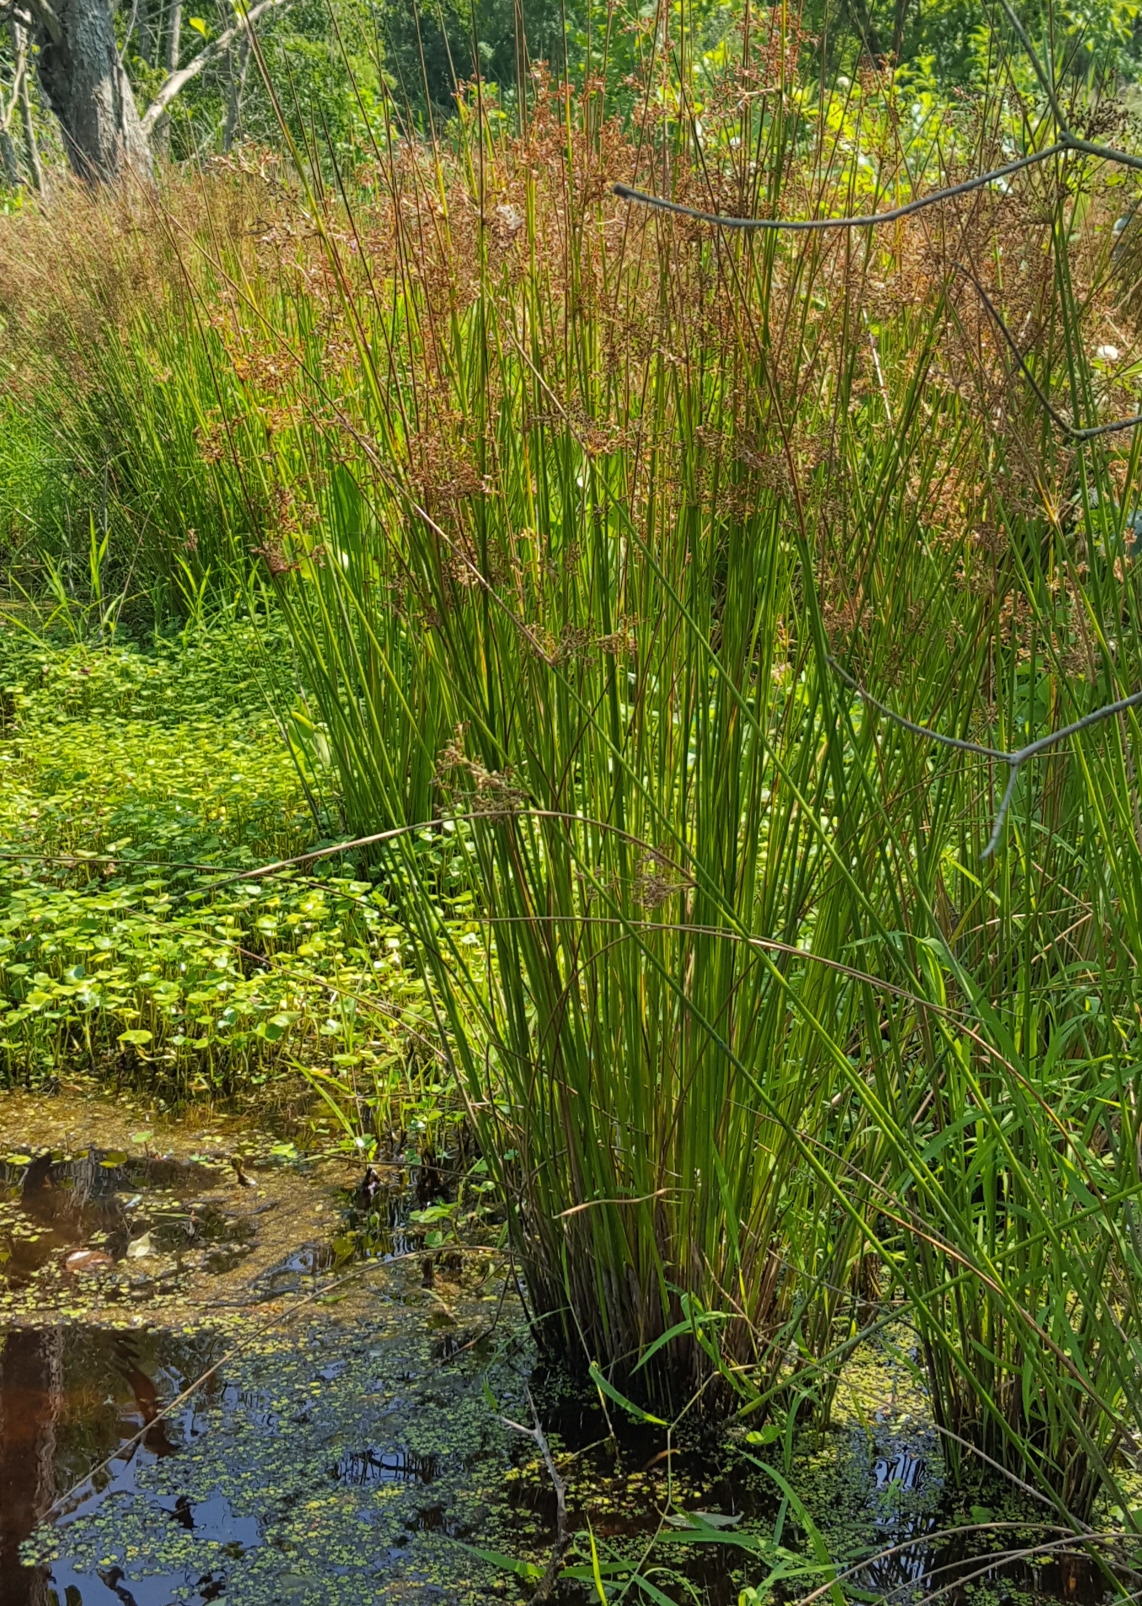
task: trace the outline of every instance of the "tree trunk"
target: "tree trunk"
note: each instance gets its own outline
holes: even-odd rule
[[[24,69],[20,77],[19,107],[26,165],[32,185],[38,193],[44,190],[44,175],[37,142],[31,104],[29,76],[30,72],[27,62],[28,38],[23,25],[13,17],[12,22],[13,45],[18,66],[23,65]]]
[[[137,25],[138,53],[141,59],[149,65],[154,65],[155,39],[149,0],[140,0]]]
[[[89,182],[112,182],[130,170],[150,174],[150,153],[127,76],[119,60],[111,13],[106,0],[59,0],[50,29],[45,21],[39,32],[39,75],[45,98],[60,121],[69,160],[75,172]]]
[[[166,29],[164,41],[164,65],[169,74],[175,72],[179,65],[181,42],[182,0],[171,0],[166,20]],[[162,156],[169,155],[171,126],[169,113],[164,112],[155,124],[151,137],[153,148]]]
[[[225,155],[231,150],[240,121],[242,100],[248,68],[250,45],[249,29],[241,34],[236,46],[231,47],[230,76],[230,91],[222,139],[222,150]]]
[[[172,0],[169,12],[165,45],[165,65],[168,72],[173,72],[178,69],[181,43],[182,0]]]

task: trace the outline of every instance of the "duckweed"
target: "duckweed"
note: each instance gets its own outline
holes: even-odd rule
[[[199,1600],[196,1584],[208,1577],[245,1606],[291,1601],[306,1606],[361,1606],[373,1602],[444,1600],[466,1606],[495,1595],[524,1599],[463,1542],[482,1545],[502,1522],[503,1479],[511,1461],[512,1437],[484,1396],[481,1374],[509,1415],[523,1410],[522,1377],[507,1358],[480,1351],[442,1371],[432,1330],[419,1314],[382,1295],[350,1319],[268,1334],[227,1367],[226,1387],[198,1410],[195,1435],[174,1455],[139,1467],[133,1486],[110,1492],[96,1509],[57,1528],[42,1528],[23,1550],[26,1563],[52,1563],[62,1556],[80,1577],[120,1568],[126,1589],[141,1578],[169,1578],[171,1601]],[[353,1478],[346,1469],[372,1451],[379,1470],[375,1478]],[[195,1513],[227,1513],[222,1538],[218,1521],[195,1522]],[[188,1521],[159,1520],[179,1507]]]

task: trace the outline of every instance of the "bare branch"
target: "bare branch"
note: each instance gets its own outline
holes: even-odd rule
[[[1142,170],[1142,157],[1079,137],[1063,113],[1054,87],[1027,33],[1008,0],[999,1],[1037,76],[1061,136],[1051,147],[1025,156],[1005,166],[883,212],[849,217],[799,220],[731,216],[701,211],[617,183],[612,189],[620,198],[726,229],[799,231],[879,226],[972,191],[1051,157],[1073,151],[1136,170]],[[864,702],[906,730],[937,743],[1007,765],[1009,774],[990,837],[980,857],[986,861],[998,846],[1021,768],[1026,762],[1081,731],[1142,703],[1142,690],[1102,708],[1013,752],[982,746],[928,728],[905,718],[871,695],[831,657],[829,665]],[[970,280],[1036,397],[1056,426],[1073,440],[1084,441],[1142,425],[1142,414],[1084,428],[1072,424],[1056,410],[1028,367],[1006,325],[978,279],[962,264],[955,266]]]
[[[699,210],[617,183],[612,191],[619,198],[726,229],[755,231],[766,230],[796,231],[872,227],[899,220],[932,205],[963,195],[1052,157],[1074,151],[1142,171],[1142,157],[1079,137],[1064,116],[1053,86],[1028,35],[1008,1],[999,0],[1020,43],[1030,59],[1059,131],[1059,139],[1052,145],[989,172],[883,212],[846,217],[798,220],[731,216]]]
[[[22,34],[17,32],[16,59],[10,99],[6,109],[4,105],[4,96],[0,92],[0,139],[10,135],[11,122],[23,90],[27,63],[26,51],[22,43]]]
[[[958,750],[1006,762],[1011,756],[1005,751],[977,744],[948,735],[912,721],[901,715],[871,695],[831,656],[827,661],[836,674],[870,706],[910,732],[930,739]]]
[[[533,1417],[533,1426],[529,1427],[502,1416],[498,1419],[508,1428],[534,1440],[539,1449],[555,1492],[557,1513],[556,1534],[548,1566],[527,1606],[538,1606],[547,1600],[558,1577],[559,1567],[569,1541],[566,1501],[566,1485],[556,1467],[530,1391],[525,1385],[525,1392]]]
[[[31,11],[23,4],[17,4],[15,0],[0,0],[0,20],[7,22],[14,22],[28,29],[34,28],[36,20]]]
[[[612,189],[618,197],[655,209],[730,230],[763,231],[767,230],[798,231],[873,227],[905,218],[933,205],[964,195],[1033,165],[1072,150],[1142,171],[1142,157],[1081,138],[1074,132],[1064,114],[1053,85],[1030,38],[1008,0],[1001,0],[1002,7],[1024,51],[1029,57],[1061,135],[1057,143],[981,175],[882,212],[838,218],[790,219],[728,216],[689,207],[618,183]],[[970,280],[1036,397],[1056,426],[1069,438],[1080,443],[1142,425],[1142,413],[1097,425],[1082,427],[1072,424],[1056,410],[1031,372],[996,307],[974,274],[959,262],[954,266]]]
[[[1018,39],[1029,59],[1045,95],[1049,107],[1059,129],[1061,140],[1068,148],[1138,170],[1142,170],[1142,157],[1081,138],[1076,134],[1063,114],[1055,89],[1028,34],[1008,0],[999,1]]]
[[[133,35],[138,17],[138,0],[132,0],[131,11],[122,46],[118,52],[120,65],[124,64],[128,48]]]
[[[730,229],[751,231],[776,230],[791,232],[872,227],[899,220],[931,206],[973,191],[1063,153],[1069,148],[1065,140],[1059,142],[953,186],[939,190],[883,212],[836,218],[793,219],[745,217],[718,214],[693,208],[617,183],[613,185],[613,193],[620,198],[672,214]]]
[[[988,859],[997,849],[1020,769],[1025,763],[1066,739],[1092,726],[1142,703],[1142,690],[1094,711],[1074,722],[1013,751],[992,748],[969,742],[911,721],[872,696],[832,657],[826,660],[834,671],[865,703],[908,731],[957,750],[989,758],[1009,766],[1010,773],[989,841],[981,854],[981,859]]]
[[[1072,440],[1087,441],[1108,434],[1134,428],[1142,423],[1142,413],[1094,426],[1078,427],[1072,424],[1056,410],[1028,367],[1004,321],[985,290],[973,273],[964,264],[956,263],[955,268],[972,283],[983,304],[1015,359],[1024,377],[1041,405],[1058,428]]]
[[[38,194],[44,191],[44,175],[39,153],[29,91],[29,30],[21,16],[13,8],[10,19],[11,29],[18,63],[17,84],[14,90],[14,106],[18,100],[25,158],[32,187]]]
[[[168,76],[141,118],[144,134],[149,136],[170,103],[192,79],[199,75],[207,66],[225,52],[239,35],[248,33],[254,23],[266,12],[287,8],[293,0],[261,0],[244,13],[234,25],[224,30],[187,64]],[[31,4],[42,5],[45,0],[28,0]]]

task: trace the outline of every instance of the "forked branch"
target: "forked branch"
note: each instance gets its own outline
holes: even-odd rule
[[[171,102],[192,79],[197,76],[212,62],[227,51],[241,34],[248,38],[253,24],[269,11],[285,9],[293,0],[259,0],[256,4],[241,10],[235,23],[220,33],[188,63],[168,76],[141,117],[144,133],[149,136]],[[45,0],[33,0],[37,4],[43,4]]]
[[[570,1539],[566,1503],[566,1484],[557,1469],[546,1437],[543,1431],[530,1389],[524,1388],[533,1418],[533,1425],[529,1427],[502,1416],[498,1418],[505,1427],[534,1440],[540,1452],[553,1486],[556,1500],[556,1533],[548,1566],[527,1606],[538,1606],[547,1601],[558,1578],[560,1565]]]
[[[1098,709],[1070,724],[1013,751],[997,749],[958,738],[911,721],[868,693],[837,661],[830,657],[827,661],[836,674],[867,704],[904,729],[927,739],[963,752],[985,757],[1008,766],[1009,776],[989,840],[980,857],[985,860],[994,853],[999,843],[1020,770],[1025,763],[1064,740],[1111,717],[1142,704],[1142,690]]]

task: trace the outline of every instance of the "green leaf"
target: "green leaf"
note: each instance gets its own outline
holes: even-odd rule
[[[750,1457],[777,1484],[796,1519],[807,1535],[816,1558],[822,1569],[835,1575],[835,1567],[822,1534],[810,1515],[802,1500],[784,1477],[774,1467]],[[844,1590],[834,1581],[828,1591],[834,1606],[846,1606]]]
[[[715,1544],[732,1547],[755,1555],[764,1554],[773,1549],[771,1541],[761,1536],[722,1529],[692,1517],[681,1526],[671,1525],[663,1529],[659,1536],[660,1541],[706,1544]]]
[[[187,19],[189,26],[197,32],[205,39],[209,37],[209,32],[208,27],[204,19],[197,17],[191,17]]]
[[[670,1425],[663,1420],[644,1411],[623,1395],[605,1378],[596,1363],[592,1362],[589,1368],[589,1375],[600,1391],[636,1419],[653,1425],[665,1427]]]
[[[502,1553],[474,1546],[458,1541],[461,1548],[489,1564],[510,1572],[530,1582],[535,1582],[543,1577],[543,1570],[534,1564],[506,1556]]]
[[[735,1527],[741,1520],[741,1514],[728,1515],[714,1512],[697,1511],[692,1513],[683,1512],[669,1513],[665,1519],[672,1527],[684,1529],[709,1527],[719,1530]]]
[[[593,1580],[600,1606],[608,1606],[607,1597],[600,1569],[600,1561],[596,1541],[593,1531],[588,1518],[588,1535],[593,1575]]]
[[[634,1374],[639,1371],[666,1345],[671,1342],[677,1337],[684,1335],[692,1335],[695,1330],[695,1324],[689,1319],[685,1319],[675,1324],[659,1336],[643,1353],[634,1369]]]
[[[575,1565],[565,1567],[560,1574],[560,1578],[585,1582],[594,1582],[597,1574],[600,1580],[612,1578],[629,1581],[625,1588],[637,1588],[640,1594],[657,1606],[676,1606],[676,1602],[659,1589],[643,1574],[639,1573],[628,1563],[606,1563],[598,1561],[592,1565]]]

